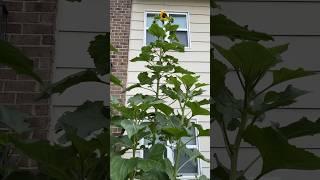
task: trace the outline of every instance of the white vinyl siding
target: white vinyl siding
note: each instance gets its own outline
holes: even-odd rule
[[[93,61],[87,51],[90,41],[92,41],[96,35],[103,34],[107,31],[106,11],[107,5],[106,0],[100,0],[84,1],[80,3],[74,3],[63,0],[59,0],[57,10],[58,11],[56,25],[56,35],[55,40],[56,40],[53,70],[53,82],[57,82],[68,75],[94,67]],[[88,100],[94,101],[97,100],[104,100],[105,104],[108,104],[108,88],[104,85],[97,83],[84,83],[66,90],[62,95],[57,94],[52,97],[50,110],[51,114],[50,139],[55,138],[51,136],[54,131],[53,129],[58,118],[66,111],[71,111]],[[106,77],[102,77],[102,79],[106,79]]]
[[[195,72],[200,75],[200,81],[210,84],[210,15],[209,0],[200,0],[196,1],[192,0],[156,0],[152,1],[148,0],[132,0],[131,26],[130,29],[129,52],[129,60],[139,55],[141,47],[145,44],[145,13],[149,11],[156,11],[160,12],[161,8],[168,12],[187,12],[188,16],[190,35],[189,34],[190,47],[186,48],[184,53],[171,52],[172,55],[178,58],[181,65],[185,68]],[[137,82],[137,77],[138,73],[145,70],[145,63],[141,62],[134,62],[136,63],[129,62],[128,67],[127,87]],[[198,137],[198,144],[199,150],[206,158],[210,159],[210,137]],[[199,164],[200,170],[199,168],[200,173],[210,177],[210,164],[201,160]],[[196,118],[199,124],[203,125],[204,128],[210,128],[210,120],[209,116],[197,116]],[[209,99],[210,92],[210,88],[209,86],[205,88],[206,92],[199,98],[205,98]],[[132,97],[138,91],[134,90],[133,91],[126,93],[126,98]],[[140,89],[138,92],[149,93]],[[130,158],[130,151],[125,156]],[[176,104],[173,104],[173,108],[178,108]],[[137,152],[137,156],[140,156],[139,152]],[[209,105],[205,108],[209,109]]]

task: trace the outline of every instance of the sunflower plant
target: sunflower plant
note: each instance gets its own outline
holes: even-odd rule
[[[269,121],[265,120],[266,114],[275,109],[288,106],[296,102],[298,97],[305,95],[308,91],[301,90],[290,84],[286,86],[283,90],[278,91],[273,88],[294,79],[314,75],[314,72],[308,71],[301,68],[295,69],[289,69],[285,67],[278,68],[282,60],[281,55],[288,50],[288,44],[279,45],[271,47],[264,46],[258,41],[268,41],[273,40],[273,37],[267,34],[250,30],[237,24],[222,14],[211,15],[211,36],[222,36],[236,42],[228,49],[214,42],[211,51],[220,54],[224,59],[211,55],[211,72],[212,90],[211,117],[220,130],[224,141],[225,150],[230,162],[228,166],[221,161],[222,158],[213,151],[215,159],[215,164],[211,173],[212,179],[233,180],[246,180],[248,175],[248,171],[257,166],[259,160],[262,160],[262,166],[253,179],[257,180],[263,177],[270,172],[281,169],[302,170],[313,170],[320,169],[320,157],[302,148],[290,144],[290,140],[296,138],[313,135],[320,133],[320,120],[312,121],[304,117],[285,126],[280,126],[280,120],[276,119]],[[251,157],[251,162],[247,164],[243,168],[239,168],[240,150],[244,142],[245,142],[258,149],[259,155],[255,157]],[[236,77],[240,86],[237,90],[242,92],[236,96],[235,89],[231,89],[225,81],[233,73]],[[212,0],[212,8],[220,8]],[[273,78],[267,83],[263,80],[268,79],[268,74]],[[218,132],[213,133],[215,136]]]
[[[168,16],[165,11],[161,11],[159,15],[154,17],[154,21],[147,32],[156,37],[155,41],[141,48],[141,54],[129,61],[134,62],[145,63],[146,71],[140,72],[138,76],[138,83],[126,88],[127,92],[136,89],[143,89],[145,93],[138,93],[128,99],[127,104],[122,104],[116,101],[112,102],[112,111],[115,112],[111,121],[113,125],[124,129],[126,133],[121,136],[114,136],[111,138],[112,144],[111,149],[115,150],[111,155],[111,180],[142,179],[176,180],[181,176],[179,172],[188,162],[195,162],[199,159],[209,161],[196,149],[191,150],[186,147],[187,143],[200,136],[209,136],[209,130],[191,120],[198,115],[209,115],[209,111],[204,106],[210,104],[207,99],[199,99],[198,96],[204,93],[203,87],[208,85],[199,81],[199,76],[192,72],[183,68],[179,64],[179,60],[170,54],[170,52],[184,53],[184,46],[180,44],[176,36],[176,31],[179,26],[174,24],[174,19]],[[174,160],[170,161],[166,156],[168,148],[177,153]],[[180,159],[183,155],[187,155],[190,159],[185,163],[181,163]],[[144,158],[136,156],[138,153],[144,151]],[[122,155],[126,154],[130,154],[130,158],[126,158]],[[193,129],[197,129],[197,134],[192,133]],[[205,175],[197,178],[206,179]],[[162,26],[159,26],[158,21],[161,21]]]

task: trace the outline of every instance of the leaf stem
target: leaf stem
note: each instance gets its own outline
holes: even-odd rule
[[[244,104],[242,113],[241,117],[241,121],[240,125],[236,138],[234,145],[232,147],[232,155],[230,159],[231,159],[231,169],[230,180],[236,180],[237,178],[237,170],[238,158],[239,150],[242,139],[243,133],[246,127],[247,121],[248,120],[247,115],[247,108],[249,100],[248,99],[248,89],[246,86],[244,89]]]

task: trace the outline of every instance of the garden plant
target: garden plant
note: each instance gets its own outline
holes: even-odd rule
[[[131,59],[131,62],[145,64],[146,70],[138,74],[138,83],[127,87],[125,91],[128,92],[137,89],[143,89],[145,94],[140,93],[136,94],[129,98],[126,104],[119,103],[118,101],[112,101],[111,109],[113,113],[111,120],[112,126],[123,128],[126,133],[121,136],[113,136],[111,140],[112,144],[111,149],[116,151],[111,152],[111,180],[140,179],[144,180],[148,179],[175,180],[182,175],[178,172],[188,163],[195,163],[200,159],[208,161],[197,149],[188,149],[186,145],[200,136],[209,136],[209,131],[196,122],[192,121],[195,116],[200,115],[209,115],[209,111],[204,106],[209,104],[209,100],[197,98],[204,92],[203,88],[209,84],[199,82],[199,76],[194,73],[183,68],[179,64],[179,60],[170,54],[171,52],[184,53],[184,46],[180,44],[176,36],[176,32],[178,25],[174,24],[174,19],[170,17],[162,10],[159,14],[154,17],[154,21],[148,31],[157,40],[143,47],[139,56]],[[166,157],[168,149],[176,153],[172,162]],[[181,156],[187,156],[188,160],[184,163],[180,162]],[[139,151],[144,151],[144,157],[136,157]],[[130,153],[131,158],[122,157],[125,152]],[[196,177],[198,179],[207,179],[204,175]]]
[[[225,48],[213,41],[212,46],[212,52],[215,51],[221,55],[223,59],[212,56],[211,65],[212,104],[211,105],[212,121],[216,121],[223,135],[224,142],[230,162],[230,167],[226,167],[223,163],[219,161],[219,156],[215,154],[216,161],[215,166],[211,174],[214,179],[233,180],[242,180],[246,179],[246,174],[251,168],[256,166],[258,160],[262,159],[262,168],[255,178],[257,180],[269,173],[275,170],[281,169],[312,170],[320,169],[320,157],[302,148],[299,148],[289,143],[289,140],[300,137],[314,135],[320,133],[320,121],[311,121],[304,117],[296,121],[292,120],[291,123],[285,126],[280,126],[279,119],[274,119],[273,122],[265,122],[266,113],[275,109],[293,104],[297,101],[297,98],[307,93],[306,91],[298,89],[290,84],[282,91],[275,90],[274,87],[294,79],[314,75],[314,73],[301,68],[295,69],[289,69],[285,67],[279,68],[279,63],[282,62],[281,54],[285,52],[288,48],[288,44],[271,47],[266,47],[259,42],[273,40],[272,36],[262,33],[248,30],[248,27],[243,27],[238,25],[222,14],[215,13],[211,18],[211,32],[213,37],[220,36],[224,36],[235,42],[230,48]],[[239,151],[243,142],[248,143],[259,150],[259,156],[252,157],[252,162],[248,164],[246,168],[239,169]],[[241,96],[235,96],[231,89],[227,86],[226,79],[231,73],[235,74],[241,87]],[[273,80],[268,84],[262,81],[270,74]],[[218,11],[219,6],[212,1],[211,4],[214,9]],[[262,89],[259,85],[265,85]],[[231,138],[232,133],[236,135]]]

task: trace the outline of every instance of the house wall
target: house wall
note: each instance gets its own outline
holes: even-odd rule
[[[275,41],[266,43],[266,45],[276,45],[290,43],[288,51],[283,54],[283,61],[280,66],[285,66],[289,68],[296,68],[300,67],[317,72],[315,76],[308,77],[290,81],[295,87],[309,91],[310,93],[299,98],[297,102],[287,108],[277,109],[267,114],[266,118],[266,122],[271,121],[279,122],[282,126],[300,119],[300,117],[305,116],[315,121],[320,115],[320,93],[319,88],[320,76],[319,72],[320,68],[319,57],[320,33],[320,26],[317,20],[320,15],[320,3],[317,1],[279,1],[281,0],[269,1],[249,0],[247,1],[220,1],[216,2],[222,7],[222,13],[226,15],[241,25],[246,25],[255,30],[265,32],[274,36]],[[320,179],[320,171],[277,170],[260,179],[271,180],[299,180],[303,179],[314,180]],[[291,143],[314,153],[320,156],[320,136],[316,135],[289,141]],[[224,163],[229,164],[222,138],[217,125],[213,124],[214,133],[212,137],[211,151],[218,154]],[[240,168],[244,168],[257,156],[258,152],[256,148],[244,143],[240,151]],[[236,80],[234,73],[230,73],[227,82],[233,90],[237,92],[236,95],[240,96],[239,89],[240,85]],[[262,162],[260,160],[249,173],[247,174],[252,177],[260,171]],[[229,40],[217,37],[213,41],[227,47],[232,44]],[[267,79],[259,85],[259,88],[265,87],[266,82],[272,78],[268,75]],[[283,90],[288,83],[274,88],[277,90]],[[218,54],[217,58],[222,58]]]
[[[15,46],[22,50],[29,58],[33,60],[35,70],[46,83],[51,82],[51,71],[53,59],[54,45],[54,35],[56,11],[56,0],[49,1],[11,0],[4,0],[5,4],[9,12],[8,19],[7,36],[7,40]],[[40,95],[40,85],[29,77],[22,75],[18,75],[11,69],[4,66],[0,66],[0,105],[7,105],[16,108],[21,111],[29,114],[33,117],[28,120],[33,128],[36,129],[32,136],[37,139],[46,139],[47,137],[50,118],[49,111],[49,101],[45,100],[34,102],[35,98]],[[29,158],[23,158],[22,162],[20,166],[25,169],[32,169],[36,168],[34,163]]]
[[[75,2],[70,2],[63,0],[58,0],[58,13],[56,27],[55,31],[56,35],[56,44],[53,71],[53,83],[60,80],[68,75],[94,67],[93,61],[87,51],[89,46],[89,42],[93,40],[96,35],[107,33],[107,22],[106,18],[107,4],[106,0],[98,0],[82,1],[81,3]],[[109,100],[108,92],[109,88],[101,84],[91,82],[93,83],[84,83],[73,87],[67,90],[61,95],[57,94],[52,97],[51,108],[52,117],[51,126],[51,133],[58,118],[66,111],[72,111],[78,106],[82,104],[87,100],[95,101],[104,99],[106,106]],[[101,77],[102,79],[106,79],[108,77]]]
[[[201,76],[200,79],[202,82],[209,83],[210,79],[209,65],[210,53],[209,49],[210,47],[210,39],[209,34],[210,30],[209,17],[210,19],[209,0],[203,0],[196,1],[188,0],[174,0],[176,1],[160,0],[153,1],[145,0],[133,0],[132,5],[129,47],[129,60],[139,55],[140,49],[144,43],[144,15],[145,11],[152,10],[160,11],[161,9],[165,9],[166,11],[189,12],[190,17],[191,41],[191,48],[187,48],[185,53],[173,53],[174,56],[178,58],[182,66],[190,70],[195,72]],[[129,86],[137,82],[137,77],[138,73],[145,70],[144,64],[136,61],[135,63],[129,62],[128,67],[128,72],[127,85]],[[200,150],[208,159],[210,155],[209,137],[199,138]],[[198,122],[206,128],[209,128],[209,117],[203,116],[197,117]],[[141,89],[136,89],[126,93],[127,99],[137,93],[148,93]],[[201,162],[202,170],[203,174],[209,175],[209,163]],[[209,85],[201,98],[209,98]],[[178,106],[173,105],[175,109]]]

